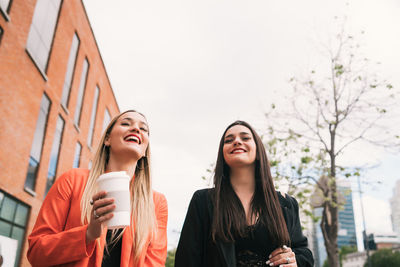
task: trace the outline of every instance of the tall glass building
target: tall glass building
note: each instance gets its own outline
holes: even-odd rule
[[[355,223],[353,204],[351,186],[348,181],[339,181],[338,184],[338,189],[341,194],[344,198],[345,202],[343,208],[339,210],[339,219],[338,242],[338,247],[340,248],[343,246],[353,246],[357,247],[357,243]]]

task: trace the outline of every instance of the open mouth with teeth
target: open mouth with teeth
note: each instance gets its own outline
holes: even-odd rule
[[[130,142],[141,144],[141,140],[139,136],[132,134],[129,135],[124,138],[125,141]]]
[[[242,153],[246,152],[246,150],[242,148],[237,148],[233,150],[232,149],[231,154]]]

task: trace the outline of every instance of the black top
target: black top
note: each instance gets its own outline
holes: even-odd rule
[[[235,267],[239,266],[237,263],[235,243],[231,242],[226,243],[221,241],[213,242],[211,236],[211,228],[213,216],[213,203],[211,197],[214,193],[214,189],[203,189],[195,192],[189,205],[187,213],[180,237],[175,258],[175,267]],[[307,239],[302,232],[299,216],[299,210],[297,201],[292,197],[288,196],[284,197],[278,191],[278,197],[291,241],[291,249],[295,254],[298,267],[312,267],[314,262],[312,254],[308,247],[308,243]],[[268,256],[274,249],[269,249],[267,255],[259,255],[263,257]]]
[[[120,266],[121,258],[122,239],[122,235],[116,242],[112,243],[111,242],[112,230],[108,230],[107,232],[106,239],[106,245],[104,249],[103,259],[102,263],[102,267],[109,267]],[[123,228],[119,228],[121,229],[118,229],[115,235],[116,238],[121,232],[122,232]],[[108,247],[108,251],[107,253],[106,247]]]
[[[271,241],[271,238],[266,227],[259,220],[255,225],[247,227],[246,236],[244,237],[235,237],[235,246],[236,262],[238,267],[251,267],[268,266],[264,263],[268,260],[268,256],[273,252],[274,248]]]

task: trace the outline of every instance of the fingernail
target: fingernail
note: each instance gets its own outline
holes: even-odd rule
[[[273,255],[269,255],[269,260],[272,256]]]
[[[282,246],[284,250],[288,249],[289,248],[285,245]]]
[[[270,260],[266,261],[266,262],[267,266],[270,262]]]
[[[274,266],[274,263],[271,263],[268,265],[273,266]]]

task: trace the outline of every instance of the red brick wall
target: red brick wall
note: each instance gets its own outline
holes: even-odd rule
[[[29,205],[31,209],[26,231],[26,236],[30,233],[44,197],[50,153],[52,147],[57,118],[61,115],[65,123],[56,176],[71,168],[73,163],[76,143],[79,139],[82,147],[80,166],[86,168],[95,151],[88,148],[87,141],[94,94],[97,84],[100,89],[100,93],[95,123],[95,131],[93,137],[94,148],[100,138],[106,106],[112,117],[120,112],[89,22],[81,0],[74,0],[62,1],[46,74],[47,81],[41,74],[25,50],[36,1],[32,0],[13,0],[8,14],[9,20],[4,16],[0,14],[0,25],[4,31],[0,44],[0,189]],[[35,190],[37,196],[32,196],[24,190],[25,177],[27,172],[28,162],[40,106],[41,99],[44,91],[51,100],[51,107],[48,120]],[[80,40],[80,44],[73,78],[68,113],[62,108],[60,103],[72,38],[76,31]],[[86,56],[90,65],[85,90],[79,132],[74,125],[74,114],[83,63]],[[30,266],[26,258],[27,243],[24,242],[20,266]]]

